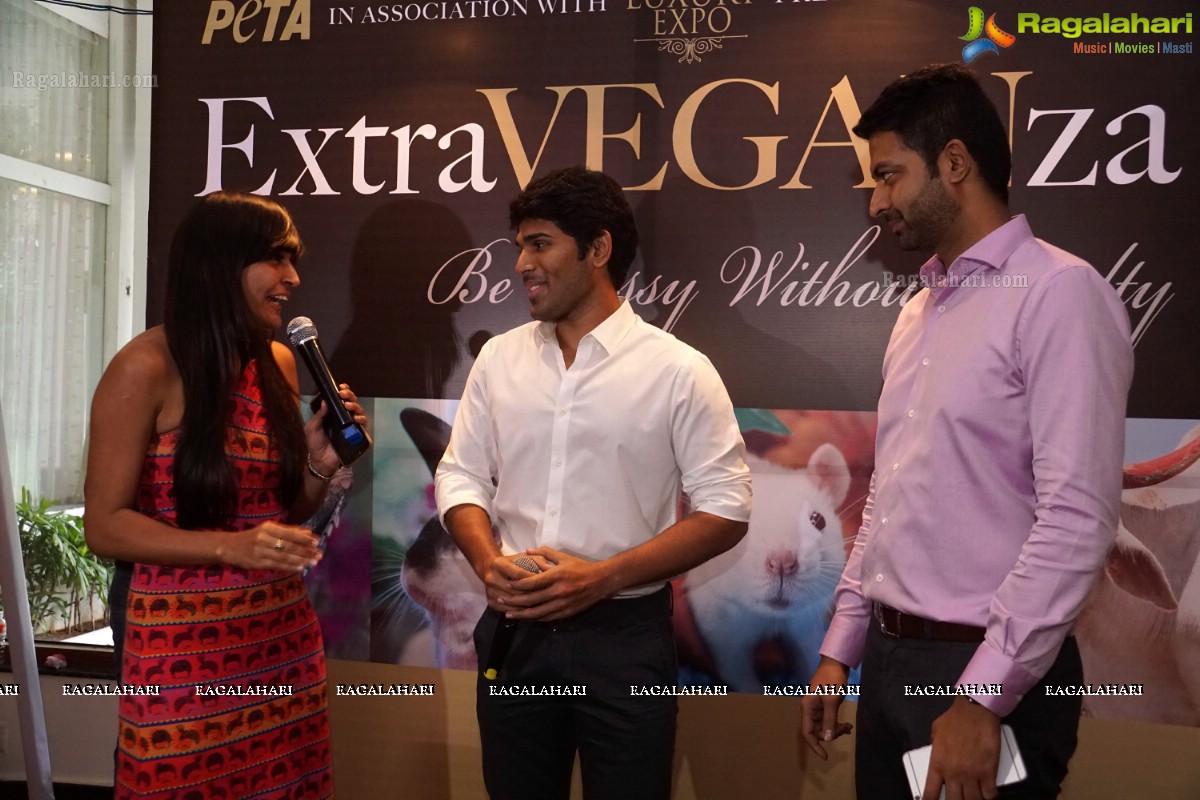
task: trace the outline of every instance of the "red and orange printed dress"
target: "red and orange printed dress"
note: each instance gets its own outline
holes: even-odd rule
[[[172,800],[293,800],[333,797],[324,653],[319,625],[300,576],[214,564],[179,567],[136,564],[128,600],[122,679],[127,686],[159,686],[159,696],[135,694],[121,697],[115,797]],[[249,363],[232,395],[233,414],[228,429],[228,451],[239,476],[238,512],[230,527],[241,530],[286,518],[279,489],[278,454],[269,439],[270,423],[264,418],[255,362]],[[177,430],[157,436],[150,443],[139,482],[138,509],[146,515],[174,525],[173,467]]]

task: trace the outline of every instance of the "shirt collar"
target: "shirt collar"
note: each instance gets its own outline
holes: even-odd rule
[[[939,278],[951,273],[962,275],[972,272],[980,266],[992,269],[1000,269],[1016,249],[1024,242],[1032,238],[1032,232],[1024,214],[1018,214],[967,249],[948,268],[944,265],[939,256],[935,255],[922,266],[920,272],[925,286],[936,286]]]
[[[582,338],[592,337],[609,355],[613,352],[635,324],[637,317],[626,298],[621,298],[621,303],[615,311]],[[552,343],[557,347],[554,322],[545,321],[538,324],[535,334],[541,343]]]

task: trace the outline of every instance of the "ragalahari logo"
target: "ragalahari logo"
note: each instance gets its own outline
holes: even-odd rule
[[[985,24],[983,9],[973,6],[968,9],[969,21],[969,29],[967,34],[958,38],[969,43],[963,48],[962,54],[965,63],[970,63],[977,57],[986,52],[999,55],[999,48],[1009,48],[1015,41],[1016,37],[999,28],[995,21],[995,13],[988,17]],[[987,38],[979,38],[985,34]]]

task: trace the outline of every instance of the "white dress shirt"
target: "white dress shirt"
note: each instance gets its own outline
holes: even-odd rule
[[[588,560],[603,560],[647,541],[677,521],[681,487],[694,509],[739,522],[749,520],[751,488],[743,443],[726,389],[706,356],[640,319],[625,301],[618,310],[580,340],[573,365],[567,369],[552,323],[532,322],[488,340],[473,366],[455,419],[449,445],[435,476],[439,515],[460,504],[475,504],[486,510],[499,533],[502,553],[510,554],[545,545]],[[662,582],[622,592],[622,596],[645,595],[662,587]]]

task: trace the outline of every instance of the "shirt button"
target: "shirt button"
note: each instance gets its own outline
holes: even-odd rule
[[[557,517],[558,513],[556,509],[551,509],[549,512],[549,516],[553,517]]]
[[[939,313],[944,313],[946,310],[946,306],[944,305],[940,305],[937,309]]]
[[[554,462],[554,466],[557,467],[561,467],[562,463],[561,459],[556,459]]]
[[[922,365],[928,365],[930,362],[930,358],[926,357],[922,359]]]
[[[881,521],[882,526],[883,525],[886,525],[888,521],[888,519],[887,517],[883,517]]]
[[[915,409],[910,409],[908,412],[908,417],[912,418],[913,417],[915,416]]]
[[[878,574],[874,577],[877,583],[882,582],[884,578],[882,574]]]
[[[560,416],[565,416],[567,412],[566,409],[559,409],[559,412],[558,412]]]
[[[898,470],[900,466],[898,462],[893,464],[892,469],[894,471]]]

